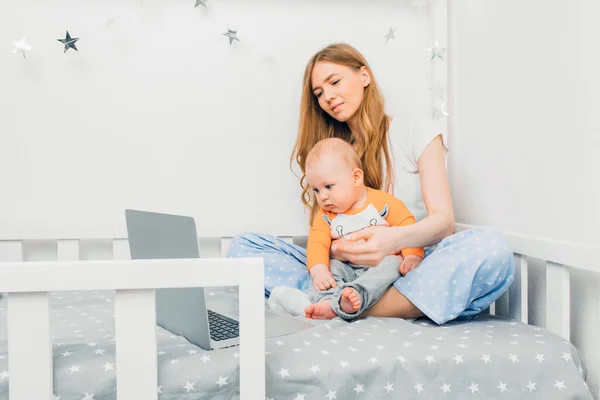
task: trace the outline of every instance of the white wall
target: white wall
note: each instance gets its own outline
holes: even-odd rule
[[[57,2],[6,0],[0,4],[0,66],[0,128],[2,144],[0,148],[0,238],[114,237],[124,235],[124,208],[137,208],[196,216],[201,235],[224,236],[247,230],[293,235],[306,235],[306,220],[299,198],[299,184],[287,165],[297,130],[301,80],[304,67],[312,53],[334,41],[346,41],[364,52],[385,92],[389,112],[396,113],[400,107],[412,107],[428,115],[429,69],[430,26],[426,13],[411,6],[411,2],[373,1],[367,2],[307,1],[298,2],[209,0],[209,9],[193,8],[194,0],[110,0],[99,2],[61,0]],[[10,41],[26,36],[33,47],[26,60],[11,54]],[[69,30],[80,52],[68,51],[65,55],[58,40]],[[237,29],[241,40],[230,47],[224,33],[228,27]],[[396,27],[396,39],[384,42],[389,26]],[[106,20],[117,16],[115,27],[104,28]]]
[[[449,3],[450,47],[449,77],[452,92],[450,136],[453,151],[449,159],[450,177],[457,220],[467,224],[489,225],[519,234],[572,243],[577,246],[598,248],[600,190],[600,121],[598,117],[600,93],[600,53],[597,49],[600,39],[600,3],[596,0],[549,1],[539,0],[457,0]],[[597,300],[599,287],[597,275],[574,271],[571,277],[572,320],[585,328],[570,333],[573,343],[588,354],[598,354],[597,337],[600,307]],[[530,322],[541,325],[545,323],[545,305],[540,300],[545,293],[545,274],[539,263],[534,262],[530,270]],[[599,379],[599,365],[589,362],[588,384],[597,391]]]

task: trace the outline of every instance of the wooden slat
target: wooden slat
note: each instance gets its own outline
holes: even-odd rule
[[[220,247],[221,257],[226,257],[227,255],[227,253],[231,245],[232,239],[233,238],[228,237],[225,237],[221,238],[221,245]]]
[[[61,261],[76,261],[80,259],[79,240],[57,240],[57,259]]]
[[[10,400],[47,399],[53,394],[52,346],[51,341],[49,311],[49,297],[47,292],[35,292],[33,293],[9,293],[7,301],[8,368],[10,376],[9,395]]]
[[[239,274],[252,258],[215,258],[209,259],[135,260],[108,260],[63,262],[47,261],[20,263],[10,262],[0,264],[0,291],[15,292],[55,291],[68,290],[107,290],[218,286],[238,285],[240,281]]]
[[[509,290],[509,317],[513,319],[524,323],[528,323],[528,261],[527,257],[516,253],[514,257],[515,273],[514,280]]]
[[[113,239],[112,244],[113,255],[113,259],[118,260],[126,260],[130,259],[129,243],[127,239]]]
[[[18,262],[23,261],[23,246],[21,241],[0,241],[0,262]]]
[[[156,320],[155,297],[154,288],[144,290],[117,290],[115,296],[115,327],[116,349],[117,387],[117,400],[157,399],[157,389],[158,385],[157,366]]]
[[[570,277],[569,270],[564,266],[551,262],[547,262],[546,271],[546,326],[550,331],[559,335],[565,339],[570,341]]]
[[[264,291],[256,288],[264,288],[264,264],[262,258],[254,258],[246,260],[246,267],[240,270],[241,275],[239,287],[240,309],[240,388],[241,400],[265,399],[265,352]]]
[[[52,367],[52,352],[49,323],[49,294],[43,293],[12,293],[8,295],[7,304],[8,371],[10,375],[9,396],[11,400],[44,399],[49,399],[53,392]],[[21,241],[2,241],[0,245],[0,262],[16,262],[16,265],[23,265],[23,250]]]

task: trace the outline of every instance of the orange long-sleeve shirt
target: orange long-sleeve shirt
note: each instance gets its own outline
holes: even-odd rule
[[[310,230],[307,245],[307,270],[317,264],[329,265],[329,257],[332,238],[337,238],[372,225],[397,226],[403,226],[416,223],[416,220],[402,201],[387,193],[376,189],[367,188],[367,200],[361,209],[350,210],[342,214],[336,214],[320,209],[313,222]],[[424,248],[407,248],[400,251],[402,256],[413,255],[424,257]]]

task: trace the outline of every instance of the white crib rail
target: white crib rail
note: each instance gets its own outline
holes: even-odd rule
[[[578,269],[600,273],[597,265],[598,259],[597,251],[592,248],[573,243],[553,241],[541,238],[505,232],[509,247],[515,253],[515,279],[510,289],[490,308],[490,313],[529,323],[528,308],[528,267],[530,257],[541,260],[545,264],[546,282],[546,294],[545,298],[546,314],[546,328],[569,341],[571,328],[570,323],[570,269]],[[474,228],[473,226],[464,224],[457,224],[457,231]]]
[[[157,399],[157,363],[155,303],[154,288],[169,288],[238,285],[241,299],[239,312],[240,332],[240,391],[242,399],[265,398],[264,303],[264,266],[261,258],[225,258],[158,260],[129,260],[127,241],[122,239],[112,240],[114,260],[100,261],[79,261],[79,240],[58,240],[56,249],[58,261],[23,262],[23,249],[20,241],[0,241],[0,260],[9,262],[0,262],[0,291],[9,292],[7,318],[10,384],[9,395],[11,400],[52,399],[53,388],[52,373],[52,349],[49,320],[48,291],[92,290],[115,290],[115,328],[118,400]]]

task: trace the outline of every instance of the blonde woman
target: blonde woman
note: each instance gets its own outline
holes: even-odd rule
[[[424,315],[439,324],[458,318],[471,318],[486,308],[509,288],[514,276],[513,257],[500,233],[489,229],[477,229],[454,234],[454,215],[445,162],[447,149],[443,135],[431,128],[425,120],[416,124],[404,115],[388,116],[384,109],[384,99],[367,62],[360,52],[348,44],[332,44],[313,55],[306,66],[303,83],[298,137],[292,153],[291,162],[297,162],[303,173],[300,181],[303,191],[301,200],[310,211],[310,219],[314,219],[318,206],[304,176],[306,157],[318,140],[337,136],[352,144],[360,156],[363,165],[365,185],[389,192],[404,202],[418,222],[412,225],[392,227],[370,227],[333,241],[330,258],[359,265],[377,266],[385,256],[402,248],[425,247],[425,258],[418,268],[399,278],[377,303],[361,314],[384,317],[416,318]],[[228,257],[262,256],[265,260],[265,288],[267,296],[275,286],[284,285],[307,291],[311,281],[306,269],[306,253],[304,248],[290,244],[268,234],[244,233],[234,238]]]

